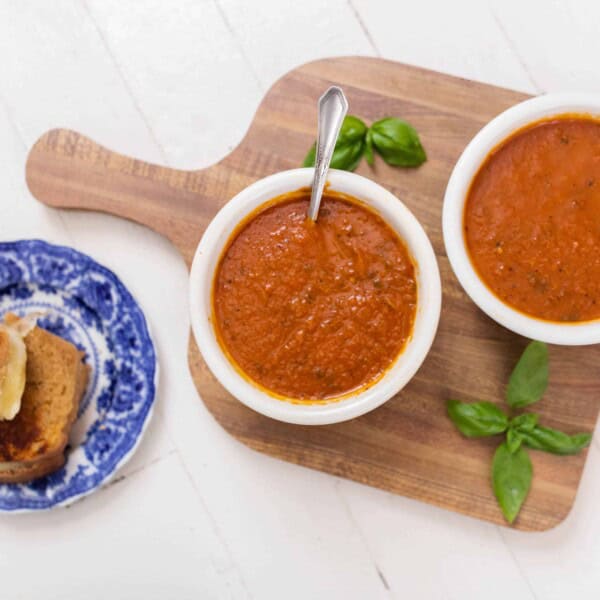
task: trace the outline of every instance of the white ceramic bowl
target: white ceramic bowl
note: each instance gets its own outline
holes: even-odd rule
[[[361,200],[378,212],[406,243],[417,265],[418,304],[413,333],[403,352],[383,377],[369,389],[337,400],[315,404],[294,403],[279,399],[260,389],[238,373],[223,352],[217,340],[211,319],[211,297],[214,273],[225,245],[236,227],[249,213],[273,198],[311,184],[314,169],[296,169],[275,174],[254,183],[238,194],[221,209],[207,228],[196,251],[190,275],[190,304],[192,329],[199,348],[210,370],[225,388],[242,403],[262,414],[289,423],[312,425],[336,423],[359,416],[383,404],[405,386],[420,366],[428,353],[436,332],[441,308],[441,287],[438,265],[430,242],[424,230],[409,210],[391,193],[371,180],[349,172],[330,170],[328,180],[333,190],[349,194]]]
[[[463,231],[463,218],[464,206],[470,183],[490,151],[515,131],[527,124],[543,118],[566,113],[586,113],[596,116],[600,115],[600,96],[580,93],[557,93],[536,97],[513,106],[489,122],[470,142],[456,164],[449,180],[445,194],[443,210],[443,234],[447,254],[454,272],[467,294],[485,313],[497,322],[512,331],[529,338],[560,345],[584,345],[600,343],[600,320],[578,323],[559,323],[546,321],[524,314],[501,301],[480,279],[472,264],[467,251]]]

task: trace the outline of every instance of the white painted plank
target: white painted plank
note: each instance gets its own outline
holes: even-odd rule
[[[515,0],[493,0],[492,9],[514,47],[521,57],[524,64],[540,89],[547,92],[569,90],[600,92],[600,72],[598,68],[599,33],[600,29],[600,4],[595,0],[583,0],[563,2],[550,2],[543,0],[528,0],[525,11],[523,2]]]
[[[50,240],[63,241],[67,235],[65,227],[57,213],[50,211],[32,199],[24,188],[24,163],[26,155],[26,149],[9,117],[4,105],[0,101],[0,163],[1,167],[0,184],[0,240],[5,241],[24,238],[44,237]]]
[[[382,56],[391,59],[432,69],[463,77],[533,93],[535,87],[496,21],[486,2],[475,0],[456,0],[452,2],[441,2],[434,0],[422,0],[410,3],[391,3],[384,0],[350,0],[357,10]]]
[[[333,0],[326,2],[319,0],[306,0],[302,2],[282,2],[278,0],[262,0],[258,2],[248,2],[244,0],[217,0],[241,47],[261,82],[264,91],[288,71],[305,62],[330,56],[349,55],[373,55],[375,51],[364,32],[350,4],[345,0]]]
[[[160,143],[170,164],[183,168],[197,168],[211,163],[224,156],[237,144],[248,127],[261,97],[259,86],[214,3],[206,1],[186,0],[176,4],[153,0],[124,3],[119,0],[90,0],[88,6],[119,69],[127,81],[128,87]]]
[[[14,119],[25,143],[29,146],[44,132],[53,127],[67,127],[78,130],[111,147],[124,153],[155,162],[161,159],[160,153],[106,50],[95,26],[81,3],[66,0],[50,3],[31,0],[0,2],[0,94]]]
[[[411,500],[341,480],[340,487],[350,513],[367,540],[372,556],[395,598],[426,598],[430,600],[503,600],[510,598],[533,600],[533,595],[499,534],[497,527],[439,509]]]
[[[82,4],[63,0],[53,5],[27,0],[22,2],[0,3],[0,51],[4,57],[0,64],[0,95],[24,145],[29,148],[40,135],[49,129],[60,126],[76,129],[115,150],[154,162],[161,162],[163,155],[114,64],[95,25]],[[61,213],[75,242],[82,242],[84,251],[109,245],[106,240],[119,239],[125,244],[135,230],[131,248],[138,248],[143,240],[153,249],[158,242],[163,248],[170,248],[165,241],[140,227],[112,217]],[[127,264],[123,257],[131,253],[127,246],[119,246],[120,263]],[[17,163],[22,173],[24,156]]]
[[[600,596],[600,512],[598,508],[598,498],[600,498],[600,452],[594,444],[590,449],[582,481],[573,510],[564,522],[553,530],[533,535],[508,530],[503,532],[503,537],[522,569],[537,597],[544,600],[561,600],[565,598],[576,598],[580,600],[597,600]]]
[[[163,154],[121,78],[89,14],[81,4],[63,0],[52,5],[29,0],[21,2],[0,3],[0,51],[4,57],[0,64],[0,94],[25,146],[29,148],[42,133],[56,126],[73,128],[118,151],[154,162],[161,162]],[[113,217],[71,213],[62,213],[62,218],[69,228],[73,240],[85,251],[100,253],[98,259],[109,258],[110,250],[124,268],[131,262],[124,258],[136,254],[141,244],[147,244],[149,251],[145,258],[150,261],[166,250],[176,257],[167,242],[143,228]],[[16,164],[23,173],[24,154]]]
[[[4,518],[0,520],[0,571],[2,575],[3,598],[44,598],[51,600],[70,598],[140,600],[151,598],[176,598],[180,600],[203,598],[246,598],[247,594],[221,542],[215,534],[212,524],[198,500],[177,456],[173,455],[65,510]]]
[[[60,126],[76,129],[115,150],[154,162],[163,162],[163,154],[115,66],[93,21],[82,4],[63,0],[53,5],[27,0],[22,2],[0,3],[0,51],[4,57],[0,64],[0,95],[24,145],[29,148],[39,136],[49,129]],[[143,244],[147,246],[146,260],[151,263],[154,258],[169,252],[174,262],[176,254],[166,241],[142,227],[107,216],[63,212],[61,217],[67,225],[74,241],[85,251],[96,252],[96,257],[127,269]],[[16,164],[22,173],[25,155]],[[139,273],[139,264],[128,272]]]

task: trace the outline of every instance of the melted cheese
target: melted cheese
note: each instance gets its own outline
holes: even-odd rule
[[[24,391],[26,379],[26,367],[27,353],[25,344],[19,327],[0,324],[0,337],[5,350],[2,354],[2,363],[0,367],[0,420],[12,420],[20,410],[22,396]]]

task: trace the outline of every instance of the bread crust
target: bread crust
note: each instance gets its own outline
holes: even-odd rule
[[[65,459],[64,453],[29,463],[3,463],[6,465],[14,464],[14,467],[8,470],[0,472],[0,483],[25,483],[44,476],[56,471],[64,465]]]

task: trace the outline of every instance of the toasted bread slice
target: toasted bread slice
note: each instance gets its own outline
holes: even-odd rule
[[[24,482],[53,472],[64,464],[64,452],[72,425],[76,417],[80,401],[87,384],[89,368],[82,363],[83,354],[72,344],[36,326],[25,338],[27,353],[26,384],[19,413],[12,421],[0,421],[0,482]],[[9,314],[5,320],[9,325],[19,318]]]

